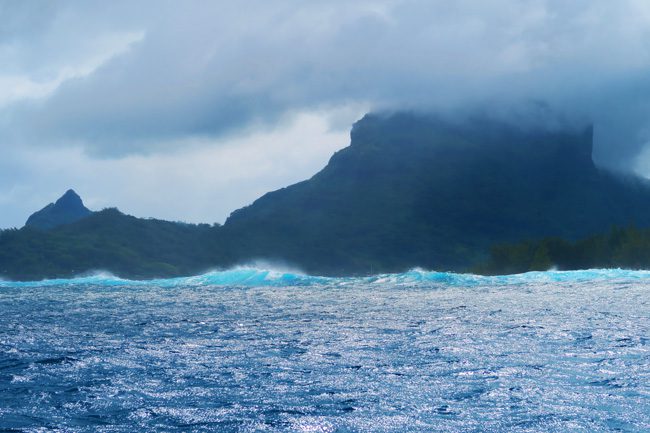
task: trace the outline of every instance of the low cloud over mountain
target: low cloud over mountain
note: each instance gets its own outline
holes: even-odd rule
[[[488,2],[408,0],[332,1],[277,1],[230,2],[192,1],[180,3],[149,1],[86,2],[64,1],[46,5],[35,1],[0,1],[0,65],[0,145],[7,159],[24,161],[23,171],[33,170],[29,162],[42,152],[61,151],[61,157],[76,150],[92,161],[110,158],[119,172],[123,160],[137,154],[152,158],[186,149],[213,149],[251,134],[289,129],[297,114],[314,113],[333,124],[347,128],[365,111],[418,109],[451,115],[479,109],[518,119],[523,107],[541,103],[575,123],[595,123],[595,161],[613,168],[650,171],[638,157],[649,138],[650,58],[649,54],[650,4],[636,0],[533,1],[497,0]],[[29,182],[17,183],[8,175],[0,175],[0,200],[17,188],[30,188]],[[301,151],[309,154],[314,137],[305,134]],[[286,169],[280,157],[272,162],[278,170]],[[231,163],[244,169],[246,163],[243,157]],[[224,215],[225,209],[211,208],[205,212]],[[79,174],[89,186],[93,178]],[[0,161],[0,172],[9,172]],[[265,188],[263,178],[256,189]],[[280,145],[270,139],[268,146]]]

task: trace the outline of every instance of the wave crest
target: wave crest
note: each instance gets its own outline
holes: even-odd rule
[[[86,286],[155,286],[164,287],[237,286],[246,287],[269,286],[345,286],[359,284],[386,284],[402,286],[471,287],[534,283],[551,283],[614,280],[631,280],[650,279],[650,271],[639,271],[616,269],[595,269],[575,271],[549,271],[497,276],[486,276],[414,269],[404,273],[384,274],[362,277],[332,277],[314,276],[284,270],[264,269],[252,267],[238,267],[229,270],[213,271],[194,276],[163,279],[141,280],[131,280],[118,277],[106,272],[101,272],[69,279],[55,279],[27,282],[0,280],[0,287]]]

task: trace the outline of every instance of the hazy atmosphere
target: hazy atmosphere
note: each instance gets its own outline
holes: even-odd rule
[[[75,188],[92,210],[114,205],[136,216],[195,222],[222,222],[231,211],[251,202],[263,193],[309,177],[324,165],[334,151],[348,145],[351,124],[369,110],[417,109],[455,114],[478,109],[521,120],[532,106],[542,102],[570,122],[596,124],[595,160],[600,164],[650,175],[650,154],[643,149],[650,136],[650,4],[645,1],[491,1],[378,1],[329,1],[302,1],[182,2],[76,2],[0,1],[0,227],[22,226],[28,215],[61,195],[68,188]]]

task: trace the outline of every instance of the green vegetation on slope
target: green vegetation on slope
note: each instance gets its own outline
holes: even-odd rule
[[[488,260],[483,264],[475,268],[476,272],[483,274],[508,274],[532,271],[543,271],[553,268],[560,270],[570,270],[602,268],[650,269],[650,228],[641,228],[630,226],[625,228],[613,227],[608,232],[594,235],[575,241],[570,241],[556,237],[550,237],[534,241],[530,240],[512,244],[504,244],[493,247]]]
[[[177,223],[151,219],[140,219],[125,215],[113,208],[95,213],[77,222],[45,231],[28,227],[18,230],[6,230],[0,233],[0,277],[22,280],[69,277],[97,270],[106,270],[123,277],[136,278],[170,277],[198,273],[216,265],[229,263],[218,240],[218,227]]]

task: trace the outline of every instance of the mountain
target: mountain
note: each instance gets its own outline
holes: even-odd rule
[[[131,217],[113,209],[90,213],[72,190],[54,204],[33,215],[23,229],[0,231],[0,276],[13,279],[67,277],[93,270],[108,270],[120,276],[134,278],[168,277],[192,274],[212,268],[261,261],[291,265],[311,274],[346,275],[401,271],[418,266],[434,270],[469,271],[486,262],[486,272],[524,268],[549,262],[541,256],[547,245],[526,247],[521,253],[518,242],[554,237],[570,242],[609,231],[612,226],[650,227],[650,184],[641,178],[610,173],[595,166],[592,159],[593,128],[522,128],[482,117],[454,123],[433,116],[411,113],[396,113],[388,115],[368,114],[352,128],[350,146],[334,154],[325,168],[306,181],[266,194],[248,206],[233,212],[223,226],[194,225]],[[626,251],[620,260],[597,259],[603,263],[636,266]],[[572,249],[551,243],[560,255]],[[494,246],[506,243],[516,245],[498,250]],[[578,243],[575,251],[592,244]],[[508,261],[520,261],[511,268]]]
[[[448,122],[432,116],[397,112],[391,115],[367,115],[353,126],[351,145],[335,154],[324,169],[309,180],[266,194],[251,205],[232,213],[224,226],[241,260],[250,257],[292,263],[309,272],[336,274],[362,273],[371,271],[399,271],[417,266],[440,270],[466,270],[469,265],[484,259],[491,244],[556,235],[572,239],[607,229],[614,224],[650,226],[650,185],[639,178],[617,176],[597,168],[592,161],[593,128],[552,130],[546,129],[524,129],[484,118],[458,123]]]
[[[26,223],[27,226],[44,230],[48,230],[58,226],[75,222],[92,214],[92,211],[86,208],[78,194],[74,190],[70,189],[54,203],[50,203],[42,209],[36,212],[29,217]]]

